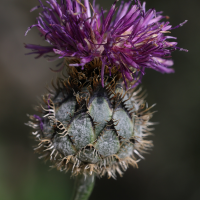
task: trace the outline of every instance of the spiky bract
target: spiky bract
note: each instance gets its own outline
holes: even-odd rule
[[[82,173],[86,175],[94,173],[101,176],[107,173],[109,177],[115,177],[117,172],[122,176],[122,171],[126,170],[129,164],[137,168],[137,163],[147,149],[152,146],[151,142],[144,139],[149,133],[150,129],[148,126],[153,124],[149,120],[152,115],[147,107],[143,98],[144,94],[138,95],[142,90],[130,90],[126,91],[123,89],[121,80],[118,75],[112,78],[107,74],[103,80],[105,87],[103,88],[101,82],[101,67],[94,68],[89,72],[88,70],[82,71],[81,68],[75,68],[71,67],[69,71],[69,77],[57,79],[57,86],[54,86],[55,90],[47,94],[43,98],[43,105],[36,109],[41,112],[41,116],[35,115],[30,115],[31,121],[27,124],[37,130],[33,134],[39,143],[35,151],[41,154],[41,157],[52,160],[56,168],[60,170],[72,170],[73,176]],[[94,74],[86,76],[86,73]],[[109,73],[108,68],[104,71]]]

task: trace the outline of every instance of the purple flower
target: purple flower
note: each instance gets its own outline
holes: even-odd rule
[[[141,82],[141,78],[145,73],[145,68],[151,68],[162,73],[171,73],[175,71],[170,67],[174,64],[172,60],[168,59],[173,51],[177,49],[187,51],[187,50],[177,47],[177,42],[168,41],[171,39],[176,39],[175,37],[164,35],[171,30],[179,27],[186,23],[187,20],[173,28],[169,23],[160,20],[169,18],[161,15],[162,12],[156,12],[155,9],[145,10],[145,3],[141,4],[139,0],[135,0],[135,4],[131,6],[132,0],[127,3],[122,2],[118,9],[116,6],[117,0],[114,3],[106,16],[104,14],[106,11],[96,5],[94,0],[92,5],[86,0],[82,3],[81,0],[61,0],[59,5],[56,0],[45,1],[49,4],[49,7],[46,6],[39,0],[40,5],[32,9],[32,11],[41,7],[42,11],[37,19],[37,23],[29,27],[25,34],[33,27],[37,27],[43,38],[52,46],[42,46],[31,44],[24,45],[25,47],[34,51],[28,54],[37,54],[37,57],[50,53],[59,56],[56,58],[66,58],[70,66],[83,66],[96,58],[100,58],[102,65],[101,75],[103,84],[104,69],[107,65],[111,72],[111,67],[116,67],[120,71],[125,82],[129,81],[133,83],[132,88]],[[78,61],[75,64],[70,61],[75,59]],[[116,12],[116,18],[113,17]]]

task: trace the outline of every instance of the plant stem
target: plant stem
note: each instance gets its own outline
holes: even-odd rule
[[[95,181],[95,175],[93,174],[94,175],[89,175],[85,178],[86,177],[82,174],[83,175],[78,175],[76,178],[74,188],[73,195],[71,199],[72,200],[88,200],[89,197],[93,189]]]

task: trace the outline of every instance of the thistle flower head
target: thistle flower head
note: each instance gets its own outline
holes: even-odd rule
[[[118,0],[115,1],[105,17],[106,10],[101,9],[95,4],[95,0],[90,4],[89,0],[84,0],[84,2],[80,0],[61,0],[60,4],[55,0],[48,0],[49,7],[46,6],[39,0],[40,5],[32,9],[31,11],[41,7],[42,11],[37,19],[37,23],[29,27],[26,33],[33,27],[37,27],[43,37],[51,46],[43,46],[31,44],[24,45],[25,47],[34,51],[28,54],[37,54],[37,58],[52,52],[56,58],[65,58],[70,66],[82,66],[83,69],[85,64],[89,63],[96,58],[100,58],[101,62],[101,79],[103,84],[104,69],[106,65],[109,69],[111,75],[111,68],[116,67],[121,74],[125,82],[132,82],[132,88],[141,82],[141,78],[145,73],[145,68],[151,68],[162,73],[170,73],[174,71],[171,67],[173,65],[173,61],[169,59],[171,52],[177,49],[187,51],[187,50],[177,47],[177,42],[170,41],[167,39],[176,39],[175,37],[164,35],[174,28],[168,23],[160,20],[169,18],[161,15],[162,11],[157,13],[155,9],[145,10],[145,3],[141,4],[139,0],[135,0],[135,5],[130,1],[126,3],[122,2],[118,8],[116,4]],[[182,26],[186,21],[174,27],[175,28]]]

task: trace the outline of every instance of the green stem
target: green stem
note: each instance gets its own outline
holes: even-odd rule
[[[89,197],[93,189],[95,181],[95,175],[89,175],[85,178],[86,177],[82,174],[83,175],[78,175],[76,178],[75,183],[73,195],[71,199],[72,200],[88,200]]]

